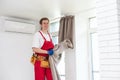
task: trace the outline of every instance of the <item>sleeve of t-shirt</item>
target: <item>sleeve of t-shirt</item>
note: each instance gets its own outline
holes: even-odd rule
[[[43,46],[44,42],[43,38],[42,37],[39,32],[36,32],[33,37],[32,47],[39,48],[41,48]]]
[[[40,40],[39,42],[40,38],[37,32],[36,32],[33,37],[33,41],[32,46],[33,47],[39,48],[40,47],[39,43],[40,45]]]

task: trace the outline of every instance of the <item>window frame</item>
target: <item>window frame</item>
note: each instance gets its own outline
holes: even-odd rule
[[[89,67],[88,65],[89,71],[89,75],[90,79],[89,77],[90,80],[94,80],[94,73],[99,73],[99,71],[94,71],[93,66],[93,59],[92,46],[92,39],[91,35],[95,33],[97,33],[97,27],[95,28],[91,28],[90,25],[90,19],[95,18],[97,18],[95,16],[93,17],[88,18],[88,56],[89,60],[88,63]]]

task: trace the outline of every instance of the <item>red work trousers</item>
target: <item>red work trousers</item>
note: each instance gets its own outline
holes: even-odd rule
[[[51,69],[49,68],[44,68],[40,67],[40,61],[36,61],[34,66],[35,74],[35,80],[45,80],[45,76],[47,80],[53,80],[52,77]]]

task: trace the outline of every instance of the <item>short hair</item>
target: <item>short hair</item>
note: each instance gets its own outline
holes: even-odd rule
[[[46,17],[44,17],[40,19],[39,24],[42,24],[43,19],[44,20],[48,20],[49,23],[49,19]]]

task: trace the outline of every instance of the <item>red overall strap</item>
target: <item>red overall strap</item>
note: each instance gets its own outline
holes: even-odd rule
[[[42,31],[39,31],[45,41],[46,41],[46,39],[41,32]],[[50,34],[48,33],[50,40],[51,42],[52,40]]]
[[[48,33],[50,40],[51,42],[52,40],[52,39],[49,33]]]
[[[46,40],[42,33],[40,32],[42,31],[39,31],[45,41],[46,41]]]

